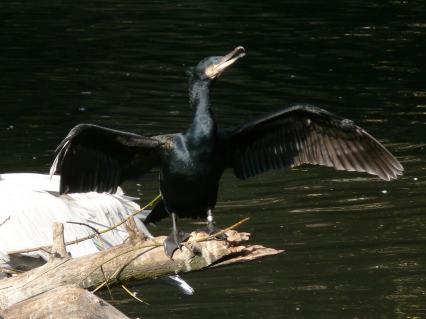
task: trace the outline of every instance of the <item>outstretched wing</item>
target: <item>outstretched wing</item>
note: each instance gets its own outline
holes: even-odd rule
[[[233,131],[227,133],[228,161],[237,177],[243,179],[262,173],[268,170],[298,166],[304,164],[314,164],[332,167],[338,170],[365,172],[375,175],[385,180],[396,179],[403,171],[403,167],[399,162],[384,146],[368,133],[350,120],[341,118],[320,108],[302,105],[288,108],[257,119],[244,124]]]
[[[88,192],[93,191],[114,193],[118,187],[124,180],[141,176],[153,167],[159,164],[161,143],[159,140],[130,133],[88,124],[79,124],[73,128],[56,149],[56,157],[49,173],[61,175],[60,188],[60,193]]]

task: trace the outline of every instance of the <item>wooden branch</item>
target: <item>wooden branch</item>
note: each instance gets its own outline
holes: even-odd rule
[[[129,236],[128,240],[132,243],[135,244],[138,242],[144,241],[147,239],[145,235],[139,230],[136,224],[134,219],[132,218],[133,219],[128,219],[124,226]]]
[[[138,280],[203,269],[215,265],[222,265],[246,261],[277,254],[283,251],[263,247],[258,245],[252,246],[242,244],[249,239],[249,233],[239,233],[235,231],[227,231],[227,241],[215,239],[206,240],[206,233],[193,232],[190,238],[181,251],[177,251],[171,259],[165,255],[163,246],[164,236],[143,242],[131,242],[110,248],[104,251],[74,259],[68,258],[61,259],[57,258],[40,267],[14,277],[0,280],[0,309],[4,309],[14,304],[64,285],[74,284],[82,288],[95,288],[104,283],[107,277],[110,285],[125,282],[131,280]]]
[[[27,300],[18,303],[0,312],[0,318],[10,319],[33,318],[70,318],[93,319],[127,319],[129,318],[105,301],[84,289],[70,285],[68,286],[62,286],[33,297]]]
[[[70,256],[66,250],[65,246],[64,231],[64,226],[62,223],[54,222],[53,225],[53,243],[50,257],[49,262],[51,262],[58,258],[62,259],[63,258],[70,258]]]

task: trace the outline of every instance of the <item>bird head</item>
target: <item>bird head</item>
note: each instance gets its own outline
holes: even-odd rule
[[[215,79],[219,77],[225,69],[226,69],[234,63],[239,59],[245,56],[245,50],[242,46],[238,46],[233,50],[229,53],[223,56],[216,56],[208,57],[202,60],[194,67],[189,69],[188,72],[191,76],[199,79],[200,80],[205,80],[210,81]]]

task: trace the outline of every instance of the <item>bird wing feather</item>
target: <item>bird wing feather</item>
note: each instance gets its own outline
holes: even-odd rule
[[[246,123],[234,130],[226,133],[228,144],[228,161],[238,179],[244,179],[274,169],[293,167],[305,164],[313,164],[333,167],[338,170],[365,172],[375,175],[385,180],[395,179],[403,173],[403,168],[399,161],[378,141],[368,133],[350,120],[342,118],[322,109],[312,106],[298,105],[267,115]]]
[[[60,193],[88,192],[93,191],[114,193],[120,183],[129,178],[134,178],[142,175],[158,164],[160,160],[160,150],[162,143],[157,139],[89,124],[79,124],[72,129],[56,150],[56,157],[49,173],[61,175]]]

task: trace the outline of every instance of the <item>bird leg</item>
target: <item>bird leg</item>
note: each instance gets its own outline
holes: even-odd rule
[[[208,209],[207,214],[207,228],[208,234],[211,234],[218,231],[220,230],[215,226],[213,214],[211,209]]]
[[[173,224],[173,229],[171,234],[166,238],[164,242],[164,246],[165,254],[171,258],[175,250],[180,249],[181,243],[189,238],[189,234],[184,232],[177,229],[176,222],[176,215],[175,213],[171,213]]]
[[[207,214],[207,226],[201,231],[204,231],[210,235],[211,234],[217,233],[222,230],[216,226],[214,220],[212,209],[208,209]],[[224,234],[222,234],[218,236],[218,239],[225,240],[226,240],[226,235]]]

